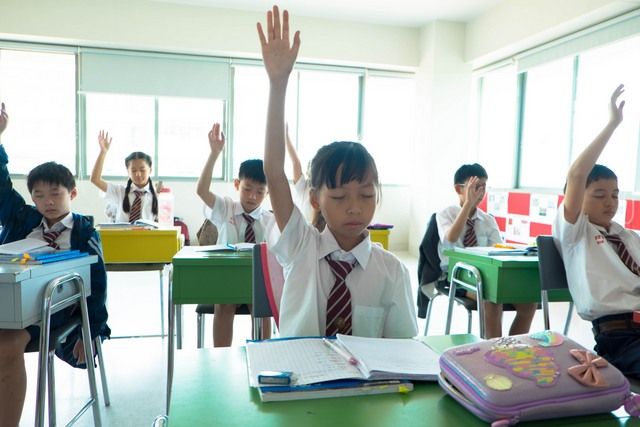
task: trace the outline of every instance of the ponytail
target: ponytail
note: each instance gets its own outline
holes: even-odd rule
[[[127,213],[129,213],[130,209],[130,204],[128,195],[129,195],[132,183],[132,179],[128,179],[127,186],[126,184],[125,192],[122,204],[123,211]]]

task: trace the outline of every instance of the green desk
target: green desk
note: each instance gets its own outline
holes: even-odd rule
[[[176,328],[176,306],[178,311],[177,320],[177,327],[181,332],[181,304],[252,304],[252,252],[206,252],[198,251],[199,246],[185,246],[173,257],[172,270],[169,291],[169,320],[167,382],[167,411],[169,408],[173,375],[174,353],[174,332]],[[181,348],[181,342],[178,342],[178,348]]]
[[[176,379],[169,421],[171,427],[211,426],[266,427],[323,427],[330,426],[403,427],[424,426],[445,427],[485,427],[489,425],[477,418],[444,393],[436,383],[415,383],[415,390],[406,395],[393,394],[281,402],[261,403],[257,390],[249,388],[246,365],[245,349],[240,346],[222,349],[181,350],[176,359]],[[624,412],[617,411],[610,414],[526,423],[522,426],[541,427],[575,425],[589,427],[640,426],[640,421],[629,419]],[[422,337],[424,341],[441,351],[450,346],[476,341],[475,337],[468,335]]]

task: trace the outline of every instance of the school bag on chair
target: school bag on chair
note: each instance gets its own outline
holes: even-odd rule
[[[640,416],[640,396],[630,392],[629,382],[620,371],[608,362],[562,334],[550,331],[500,338],[454,347],[444,352],[440,358],[441,371],[438,380],[441,387],[458,402],[478,417],[491,423],[492,427],[512,425],[522,421],[536,420],[610,412],[623,405],[629,414],[636,417]]]

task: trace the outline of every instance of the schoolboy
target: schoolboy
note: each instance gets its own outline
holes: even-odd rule
[[[559,209],[553,232],[559,243],[566,269],[569,288],[578,314],[584,319],[592,322],[596,344],[595,351],[618,368],[627,376],[640,377],[640,324],[632,322],[632,312],[640,309],[640,239],[638,235],[612,220],[617,211],[619,190],[616,176],[612,170],[596,162],[615,130],[622,121],[624,101],[618,103],[618,99],[625,89],[621,84],[613,93],[610,99],[610,121],[573,163],[568,172],[564,199]]]
[[[70,203],[78,194],[73,176],[65,166],[52,162],[41,164],[30,172],[27,179],[27,185],[35,206],[27,205],[22,197],[13,187],[7,166],[8,157],[3,146],[0,142],[0,222],[3,226],[0,236],[0,245],[29,237],[42,240],[57,249],[75,249],[98,256],[98,262],[91,265],[91,295],[87,298],[91,335],[92,339],[97,336],[108,337],[111,333],[106,323],[108,315],[106,308],[106,275],[99,236],[87,217],[70,212]],[[31,326],[23,330],[0,330],[0,426],[17,426],[22,412],[26,389],[26,374],[24,362],[24,351],[30,340],[39,338],[40,326]],[[72,366],[80,366],[84,364],[80,331],[79,327],[69,337],[61,349],[57,349],[56,354]],[[74,306],[51,315],[51,328],[61,326],[71,314]],[[3,102],[0,114],[0,135],[5,129],[9,119]]]
[[[454,176],[454,187],[459,199],[459,204],[451,206],[438,213],[436,217],[440,239],[438,249],[441,261],[441,267],[444,273],[448,268],[448,257],[444,256],[443,250],[458,247],[481,246],[491,246],[502,241],[496,221],[492,216],[477,208],[485,194],[488,175],[485,169],[480,165],[475,163],[462,165],[456,172]],[[537,307],[535,303],[513,304],[516,309],[516,316],[509,331],[509,335],[523,334],[528,332]],[[502,305],[486,301],[484,305],[485,313],[485,334],[490,338],[502,336]],[[465,296],[475,299],[476,294],[468,292]],[[459,295],[464,294],[463,289]]]
[[[266,178],[264,174],[262,160],[257,159],[247,160],[241,163],[238,176],[234,181],[234,187],[239,193],[239,201],[235,201],[228,197],[222,197],[215,194],[210,190],[213,168],[217,159],[223,150],[225,142],[224,134],[220,131],[220,126],[217,122],[208,134],[210,149],[211,150],[197,184],[197,193],[205,205],[205,217],[215,224],[218,230],[218,244],[231,244],[241,242],[255,243],[265,241],[268,233],[275,224],[273,214],[261,206],[267,192]],[[214,347],[227,347],[231,345],[233,336],[233,324],[236,308],[236,304],[216,304],[214,313],[213,334]],[[270,319],[264,319],[265,325],[264,331],[270,331]]]

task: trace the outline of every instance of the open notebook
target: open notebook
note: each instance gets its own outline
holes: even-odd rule
[[[439,373],[438,354],[421,342],[411,339],[397,339],[369,338],[339,335],[334,342],[349,355],[356,359],[356,363],[351,363],[347,358],[325,343],[322,338],[281,339],[247,343],[247,360],[251,387],[259,387],[258,375],[263,371],[288,371],[293,373],[291,386],[297,386],[337,380],[420,380],[435,381]]]

